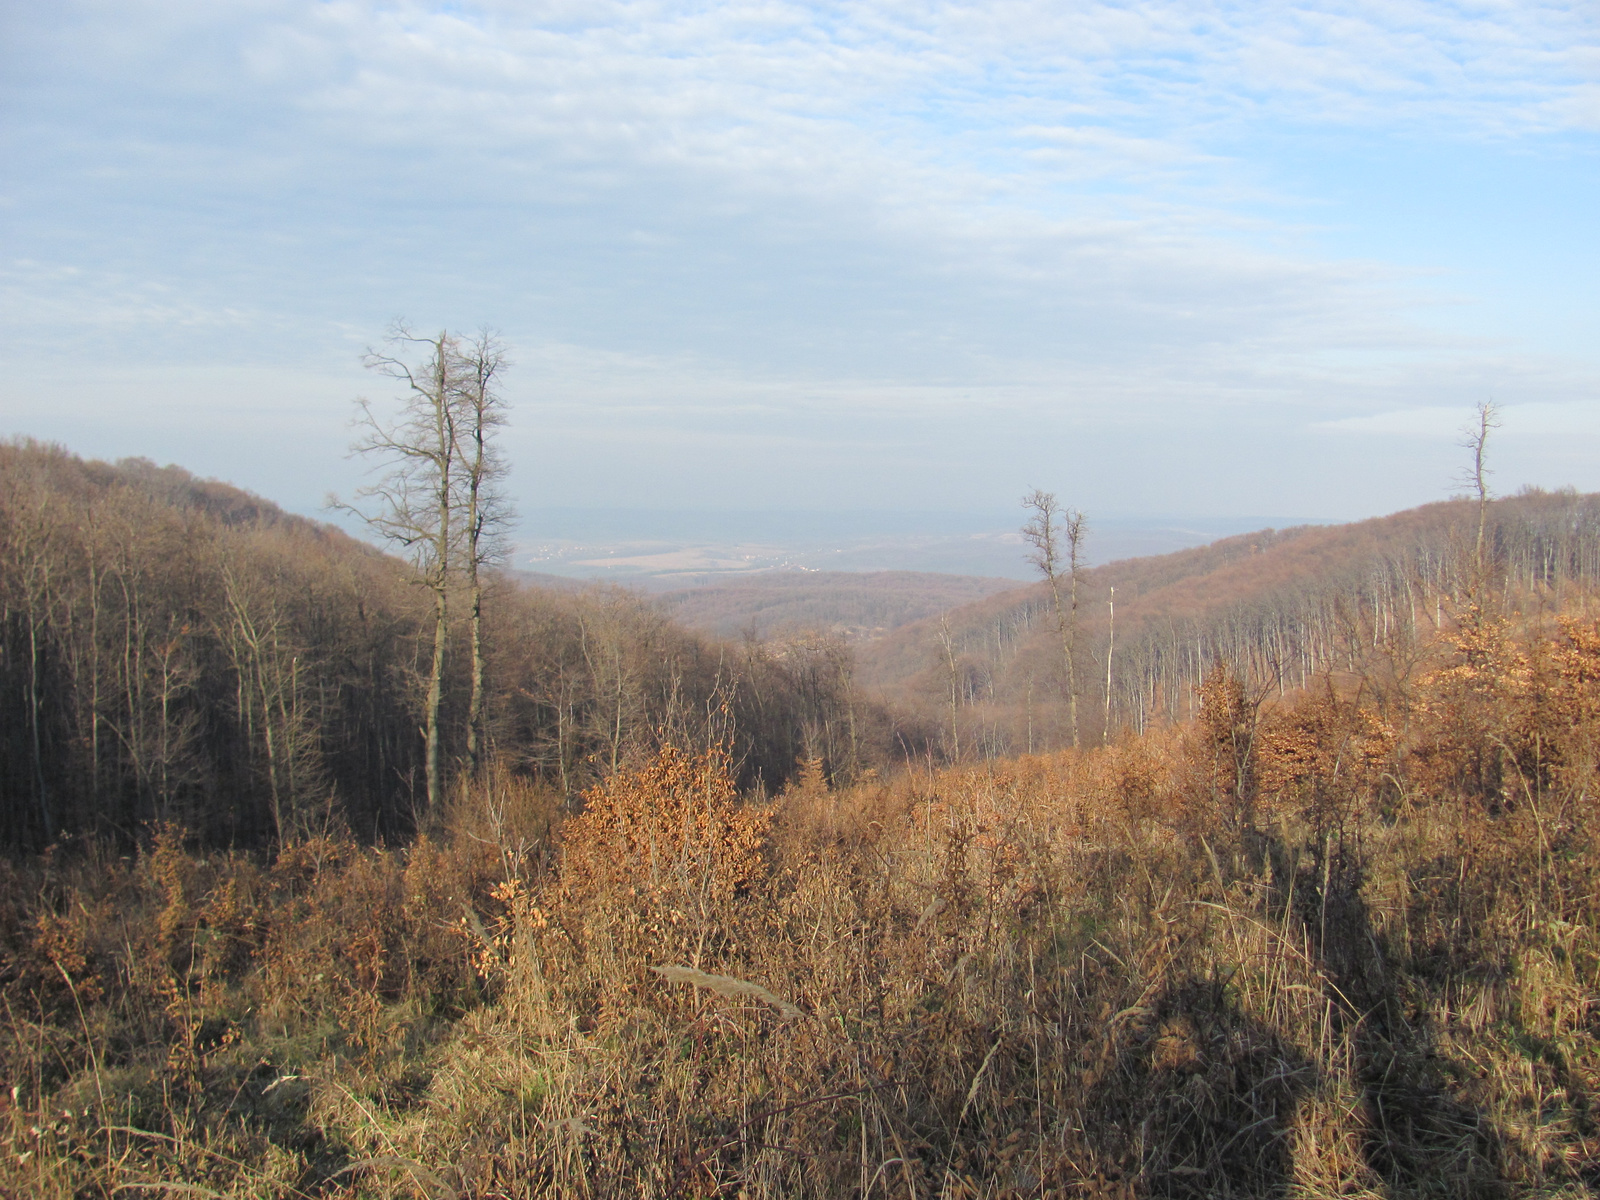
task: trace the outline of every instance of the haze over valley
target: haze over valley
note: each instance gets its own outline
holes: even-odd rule
[[[861,511],[850,512],[591,510],[542,510],[525,515],[525,525],[543,531],[538,541],[520,540],[510,559],[517,567],[540,573],[617,582],[652,590],[695,585],[766,571],[912,571],[1018,579],[1031,577],[1020,527],[1020,508],[989,513]],[[1253,529],[1306,523],[1302,520],[1247,517],[1199,519],[1097,516],[1087,550],[1090,564],[1163,553]]]

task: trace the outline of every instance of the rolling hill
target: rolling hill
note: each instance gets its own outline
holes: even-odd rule
[[[1112,727],[1190,714],[1195,686],[1217,658],[1282,687],[1298,686],[1337,661],[1352,639],[1405,643],[1438,626],[1475,586],[1476,503],[1455,499],[1353,524],[1257,531],[1177,553],[1112,563],[1080,572],[1077,632],[1072,642],[1081,737],[1099,739],[1108,716]],[[1041,583],[994,594],[899,627],[858,648],[858,680],[890,701],[953,713],[956,730],[970,719],[974,737],[1000,752],[1070,740],[1064,654],[1048,589]],[[1600,495],[1530,491],[1487,506],[1484,579],[1492,577],[1505,596],[1533,596],[1600,579]]]

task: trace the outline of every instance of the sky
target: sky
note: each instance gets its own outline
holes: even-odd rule
[[[375,3],[352,0],[56,0],[0,10],[0,433],[54,440],[90,457],[143,456],[235,482],[305,513],[361,484],[363,464],[347,456],[354,397],[389,405],[395,389],[359,361],[398,318],[421,330],[494,328],[511,348],[511,492],[530,525],[543,509],[1008,512],[1035,486],[1093,514],[1351,519],[1441,499],[1460,486],[1460,430],[1485,400],[1503,411],[1490,451],[1494,488],[1600,488],[1600,21],[1594,3],[1209,3],[1186,0],[795,3],[791,0]]]

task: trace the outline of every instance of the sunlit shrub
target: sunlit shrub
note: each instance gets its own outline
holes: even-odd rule
[[[667,747],[641,769],[622,771],[583,794],[583,811],[564,825],[561,881],[568,894],[578,901],[623,889],[632,895],[648,898],[670,893],[724,899],[748,889],[767,874],[765,851],[770,815],[739,803],[726,750],[715,748],[696,755]]]

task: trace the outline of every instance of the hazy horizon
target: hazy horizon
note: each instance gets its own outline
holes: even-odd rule
[[[869,510],[806,511],[582,509],[568,507],[523,514],[522,530],[507,563],[516,569],[577,578],[654,586],[696,585],[746,573],[787,569],[810,571],[918,571],[1026,580],[1037,577],[1019,532],[1024,513]],[[1088,565],[1184,549],[1257,529],[1324,522],[1254,516],[1189,520],[1171,516],[1088,514],[1085,560]]]

